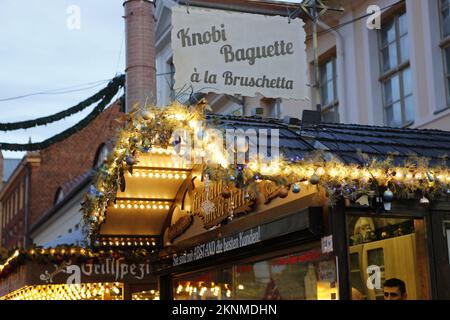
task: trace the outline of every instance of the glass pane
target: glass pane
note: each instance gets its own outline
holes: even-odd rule
[[[400,102],[398,102],[394,104],[393,105],[386,108],[386,115],[387,125],[393,127],[397,127],[402,125],[401,105]]]
[[[415,117],[414,113],[414,109],[412,95],[409,95],[405,100],[405,118],[406,122],[410,122],[414,121]]]
[[[448,7],[440,12],[442,12],[442,28],[443,36],[445,37],[449,35],[450,33],[450,10]]]
[[[323,107],[324,106],[333,103],[335,99],[334,94],[334,82],[332,81],[330,81],[324,84],[321,89],[321,93],[322,97],[321,98]]]
[[[408,33],[408,28],[407,24],[408,22],[406,13],[404,14],[402,14],[399,18],[399,24],[400,36],[402,36]]]
[[[382,30],[381,31],[381,38],[382,46],[386,46],[388,44],[395,41],[396,37],[395,26],[394,20],[391,20],[390,22],[383,26]]]
[[[447,47],[443,50],[445,51],[444,55],[445,53],[445,58],[446,68],[447,72],[446,70],[447,75],[450,75],[450,47]]]
[[[328,103],[332,103],[335,100],[334,95],[334,83],[332,80],[328,82],[327,85],[328,97],[329,95]]]
[[[447,104],[450,105],[450,77],[447,77],[447,101],[448,99]]]
[[[384,93],[385,97],[384,98],[385,104],[386,106],[392,104],[392,103],[400,100],[400,92],[399,77],[400,76],[396,75],[395,76],[387,80],[384,85]]]
[[[380,275],[379,275],[381,280],[380,283],[383,283],[385,280],[385,273],[384,258],[384,254],[383,249],[376,249],[372,250],[368,250],[367,252],[368,262],[368,266],[374,266],[378,267],[380,271]],[[384,300],[384,297],[382,288],[376,288],[375,286],[374,291],[375,289],[375,294],[376,300]]]
[[[317,251],[310,251],[292,255],[280,257],[274,259],[243,265],[236,265],[234,269],[234,275],[235,299],[240,300],[312,300],[332,300],[337,299],[338,290],[337,285],[337,278],[335,260],[322,259],[322,255]]]
[[[401,37],[400,41],[401,59],[401,63],[407,62],[409,59],[409,40],[408,35],[405,35]]]
[[[385,72],[391,69],[397,65],[397,47],[395,42],[390,45],[382,50],[382,66],[383,72]]]
[[[232,272],[231,268],[222,269],[218,268],[218,269],[190,275],[182,278],[176,279],[173,282],[173,292],[174,300],[230,300],[232,297]]]
[[[406,96],[412,93],[412,87],[411,72],[410,68],[406,69],[402,72],[403,80],[404,90],[403,95]]]

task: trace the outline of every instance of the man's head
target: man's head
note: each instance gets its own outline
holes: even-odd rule
[[[384,286],[384,299],[387,300],[406,300],[407,298],[406,287],[405,282],[401,280],[396,278],[392,278],[385,281]]]

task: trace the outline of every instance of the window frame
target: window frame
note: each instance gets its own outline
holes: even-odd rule
[[[406,99],[414,95],[411,88],[411,94],[405,95],[405,83],[403,74],[407,69],[411,67],[409,52],[407,61],[402,61],[401,37],[406,35],[401,35],[400,30],[400,17],[407,14],[406,9],[404,8],[391,13],[389,16],[384,18],[382,22],[382,27],[378,34],[378,54],[380,75],[379,80],[381,87],[382,94],[383,114],[384,124],[392,127],[392,123],[388,123],[387,110],[392,107],[398,102],[400,102],[401,110],[401,122],[398,127],[405,128],[414,124],[414,120],[411,121],[406,119]],[[382,37],[383,28],[393,20],[395,31],[396,59],[396,65],[385,72],[383,69],[384,65],[383,50],[389,47],[392,43],[383,44]],[[398,76],[399,80],[399,101],[393,101],[390,105],[386,105],[386,92],[385,83],[396,76]],[[406,34],[407,40],[409,40],[409,29]]]
[[[439,46],[441,50],[441,55],[443,70],[445,90],[446,100],[445,106],[437,106],[436,112],[438,113],[447,109],[450,108],[450,73],[447,72],[450,68],[450,61],[447,61],[446,56],[446,50],[449,49],[450,51],[450,32],[446,36],[444,33],[444,25],[443,14],[444,8],[442,5],[442,0],[437,0],[438,6],[439,23],[440,41]],[[450,9],[450,1],[448,7],[446,7]]]
[[[333,53],[324,58],[319,62],[319,75],[320,77],[318,83],[319,86],[317,90],[319,90],[320,94],[321,102],[320,100],[321,108],[321,116],[323,120],[324,114],[334,109],[334,111],[337,115],[337,119],[335,119],[335,123],[340,123],[339,114],[339,101],[337,83],[337,77],[338,79],[337,70],[337,57],[335,53]],[[332,76],[333,90],[333,94],[334,100],[324,105],[324,98],[322,92],[324,85],[328,84],[329,80],[324,83],[322,81],[322,72],[324,67],[331,62],[332,64]]]

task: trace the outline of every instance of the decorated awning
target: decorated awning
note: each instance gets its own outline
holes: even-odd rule
[[[445,155],[449,148],[450,134],[446,132],[324,124],[303,126],[299,123],[284,123],[278,120],[210,115],[206,101],[202,100],[197,105],[188,107],[175,103],[165,108],[139,108],[124,117],[125,127],[119,135],[116,146],[109,160],[100,168],[83,205],[84,217],[88,228],[87,233],[95,247],[151,247],[153,251],[164,245],[161,237],[168,226],[179,224],[171,230],[183,229],[193,221],[188,217],[199,213],[204,221],[211,221],[203,227],[211,228],[222,223],[227,217],[252,210],[250,204],[261,192],[271,199],[301,193],[302,188],[313,188],[325,195],[332,206],[339,197],[355,201],[361,197],[379,198],[388,203],[396,199],[417,199],[424,203],[434,200],[445,200],[450,194],[450,172]],[[190,196],[194,187],[197,195],[188,205],[184,199],[190,187]],[[219,218],[215,219],[219,211],[214,205],[213,200],[222,203]],[[394,147],[398,150],[407,150],[409,154],[389,152]],[[181,209],[184,213],[178,216],[184,220],[173,219]],[[368,206],[368,200],[360,202]],[[421,148],[414,148],[415,142]]]

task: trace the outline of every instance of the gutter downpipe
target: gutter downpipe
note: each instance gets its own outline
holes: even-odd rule
[[[344,39],[342,35],[338,31],[333,29],[324,22],[318,19],[317,18],[317,23],[322,29],[328,30],[335,35],[336,39],[336,51],[337,75],[337,86],[339,105],[339,114],[343,116],[340,120],[340,123],[344,123],[348,122],[348,113],[347,98],[345,84],[346,83],[345,78],[345,64],[344,43]]]

